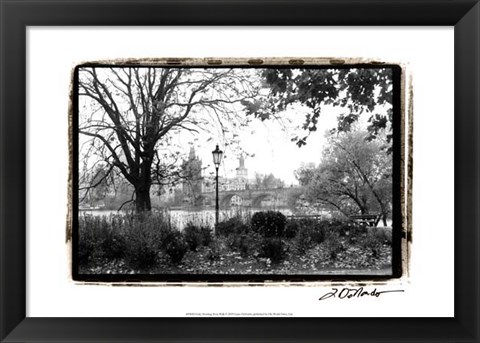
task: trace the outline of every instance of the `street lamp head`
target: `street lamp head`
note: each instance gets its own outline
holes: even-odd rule
[[[214,164],[215,164],[216,168],[218,168],[221,162],[223,154],[223,151],[219,149],[219,147],[220,146],[216,145],[216,149],[213,151],[212,152]]]

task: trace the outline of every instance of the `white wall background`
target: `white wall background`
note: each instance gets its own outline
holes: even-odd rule
[[[297,316],[407,316],[452,317],[454,313],[454,267],[453,252],[454,218],[454,96],[453,92],[454,32],[452,27],[359,27],[351,28],[328,27],[268,28],[203,27],[115,28],[29,27],[27,31],[27,289],[27,315],[32,317],[67,316],[184,316],[187,312],[204,313],[258,313],[262,314],[281,313]],[[414,169],[413,211],[414,242],[412,252],[411,278],[401,283],[377,288],[383,290],[402,288],[406,292],[385,294],[380,297],[340,301],[336,299],[318,302],[318,298],[331,288],[307,287],[120,287],[78,285],[69,281],[65,229],[67,201],[68,149],[67,125],[68,94],[71,71],[76,64],[91,60],[136,57],[268,57],[362,57],[394,62],[408,62],[414,76]]]

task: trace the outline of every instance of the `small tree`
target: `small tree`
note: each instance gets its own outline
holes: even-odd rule
[[[318,167],[305,168],[296,172],[299,182],[306,187],[305,197],[309,202],[325,205],[346,215],[359,213],[364,214],[374,212],[382,213],[384,225],[391,208],[392,192],[392,166],[391,155],[386,152],[388,145],[381,143],[380,139],[368,140],[368,133],[364,131],[353,131],[329,137],[329,147],[324,151],[322,161]]]

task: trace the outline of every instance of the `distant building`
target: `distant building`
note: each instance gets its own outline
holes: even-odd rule
[[[242,180],[246,182],[248,179],[248,171],[246,167],[245,166],[245,160],[242,153],[239,159],[239,167],[236,168],[236,179],[238,180]]]
[[[239,165],[236,169],[236,176],[233,178],[228,178],[223,180],[224,182],[220,184],[220,188],[225,191],[238,190],[242,190],[249,189],[254,180],[248,180],[248,170],[245,166],[245,159],[242,154],[239,159]]]
[[[208,193],[215,192],[216,185],[215,176],[204,176],[202,170],[202,161],[196,154],[192,146],[189,153],[188,159],[184,161],[182,168],[183,172],[186,177],[182,184],[182,192],[184,196],[184,202],[194,204],[196,199],[203,193]],[[218,180],[219,184],[219,191],[240,191],[259,188],[258,182],[255,178],[249,179],[244,154],[238,158],[238,165],[235,169],[235,177],[229,177],[219,176]],[[272,175],[268,175],[268,188],[277,188],[283,186],[283,181],[276,179]],[[231,201],[241,201],[236,198]]]
[[[188,159],[182,163],[182,168],[183,180],[182,185],[182,189],[184,196],[184,201],[189,203],[194,204],[197,197],[199,197],[203,189],[202,187],[203,183],[202,170],[202,163],[201,159],[197,157],[193,145],[190,150]]]
[[[249,189],[255,180],[248,179],[248,170],[245,166],[245,160],[242,155],[239,159],[239,166],[235,169],[236,173],[234,178],[227,178],[219,175],[219,191],[223,191],[242,190]],[[206,193],[215,191],[215,176],[205,177],[204,176],[202,186],[202,191]]]

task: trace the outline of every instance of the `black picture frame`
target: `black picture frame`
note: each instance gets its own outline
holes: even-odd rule
[[[214,1],[140,1],[108,0],[98,1],[0,0],[1,43],[0,128],[1,145],[0,156],[0,242],[1,246],[0,285],[0,339],[4,342],[110,342],[114,341],[151,342],[267,342],[271,341],[290,342],[324,341],[413,342],[479,342],[479,251],[479,154],[480,10],[479,1],[411,0],[381,1],[345,0],[329,1],[258,0]],[[455,27],[455,168],[455,281],[455,318],[264,318],[260,319],[240,318],[220,318],[26,318],[26,118],[26,27],[33,25],[55,26],[60,25],[227,25],[446,25]]]

